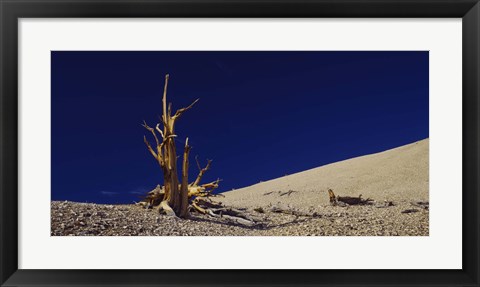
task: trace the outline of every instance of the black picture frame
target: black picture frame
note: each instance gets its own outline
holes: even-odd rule
[[[479,49],[480,7],[477,0],[291,0],[259,0],[255,1],[229,0],[113,0],[0,0],[1,33],[0,37],[1,49],[0,105],[1,113],[0,136],[1,140],[0,181],[1,186],[0,197],[1,212],[0,241],[0,286],[92,286],[170,286],[197,285],[240,286],[245,285],[260,286],[301,286],[305,285],[332,286],[427,286],[479,286],[479,226],[478,215],[479,199],[478,195],[479,155]],[[370,17],[379,18],[400,17],[404,18],[421,17],[462,18],[463,72],[463,191],[463,223],[462,244],[463,268],[459,270],[24,270],[18,269],[18,199],[18,93],[18,18],[99,17],[105,18],[118,17],[270,17]]]

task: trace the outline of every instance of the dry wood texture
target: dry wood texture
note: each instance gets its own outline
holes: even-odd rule
[[[335,195],[332,189],[328,189],[330,204],[333,205],[339,205],[341,206],[346,204],[347,205],[361,205],[370,204],[374,201],[371,198],[363,199],[361,193],[358,197],[342,196],[335,196]]]
[[[178,135],[175,134],[175,125],[177,120],[183,113],[191,108],[198,100],[198,99],[187,107],[177,110],[172,117],[171,103],[169,103],[167,109],[167,92],[169,75],[166,75],[162,102],[163,114],[161,118],[161,122],[156,125],[155,129],[147,125],[145,121],[143,125],[152,135],[155,141],[156,149],[152,147],[148,140],[144,136],[144,141],[149,151],[159,164],[163,173],[164,179],[164,184],[163,191],[157,193],[158,196],[162,195],[162,199],[159,205],[160,209],[168,214],[174,214],[181,217],[188,217],[188,212],[187,198],[188,190],[188,164],[188,156],[189,152],[188,139],[185,145],[183,164],[183,169],[182,184],[179,183],[177,168],[177,158],[175,142],[174,138]],[[163,125],[163,130],[159,127]],[[154,196],[152,193],[150,197]]]
[[[185,143],[183,155],[181,181],[178,177],[177,162],[177,155],[175,143],[175,127],[176,121],[180,118],[183,113],[192,108],[194,104],[198,102],[199,98],[187,107],[179,109],[172,115],[172,104],[167,102],[167,92],[169,76],[167,73],[165,80],[162,103],[163,114],[160,118],[161,122],[156,124],[155,128],[151,127],[144,121],[143,127],[151,133],[155,143],[155,149],[144,135],[144,141],[148,150],[158,163],[163,173],[164,183],[163,187],[159,185],[153,190],[149,192],[143,201],[138,203],[148,208],[158,207],[160,212],[166,214],[183,218],[189,218],[189,211],[195,211],[215,217],[221,217],[231,222],[243,225],[251,226],[256,222],[240,211],[224,207],[219,203],[213,203],[207,199],[216,195],[212,193],[218,186],[220,180],[204,184],[199,184],[206,171],[210,168],[212,162],[210,159],[204,168],[201,168],[197,158],[196,160],[199,170],[199,174],[192,183],[188,184],[189,155],[190,147],[188,144],[188,137]]]

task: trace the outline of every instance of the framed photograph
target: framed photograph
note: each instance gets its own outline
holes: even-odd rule
[[[0,286],[217,285],[419,286],[424,285],[478,286],[478,223],[479,4],[475,1],[300,1],[118,1],[6,1],[0,2],[1,27],[1,246]]]

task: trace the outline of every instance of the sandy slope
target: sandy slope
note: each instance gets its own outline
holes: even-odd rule
[[[268,181],[244,188],[223,193],[226,197],[222,200],[225,204],[248,207],[264,206],[279,202],[301,208],[323,206],[328,204],[328,196],[327,189],[331,188],[338,195],[346,195],[357,196],[361,193],[363,198],[371,198],[377,201],[409,202],[413,200],[421,200],[428,201],[429,181],[429,138],[417,142],[382,152],[346,160]],[[280,194],[289,190],[297,191],[289,195],[280,196]]]
[[[80,236],[107,236],[126,235],[163,236],[169,235],[192,236],[429,236],[429,210],[412,205],[411,201],[428,201],[429,169],[428,160],[429,140],[422,141],[380,153],[356,158],[332,164],[225,193],[225,198],[217,198],[228,206],[243,208],[259,219],[253,228],[229,224],[221,219],[193,213],[190,219],[182,220],[158,214],[154,209],[147,210],[135,205],[108,205],[67,202],[51,202],[51,236],[75,235]],[[369,205],[351,206],[330,206],[328,198],[327,188],[331,188],[339,195],[345,195],[369,197],[376,201]],[[269,205],[280,206],[305,212],[300,216],[274,212]],[[394,205],[382,205],[384,200],[393,201]],[[281,195],[290,190],[296,191],[288,195]]]

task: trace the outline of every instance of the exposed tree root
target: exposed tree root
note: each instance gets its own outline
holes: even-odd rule
[[[256,223],[251,217],[242,211],[231,208],[224,207],[221,203],[216,203],[200,198],[196,198],[191,205],[192,208],[202,214],[203,214],[218,218],[222,218],[228,222],[240,225],[251,227],[255,225]]]
[[[225,206],[220,202],[214,202],[209,198],[220,196],[217,194],[212,193],[218,186],[219,180],[209,183],[198,185],[199,181],[198,181],[204,174],[198,176],[194,182],[188,185],[188,210],[192,212],[197,212],[217,218],[220,218],[228,222],[239,225],[251,227],[261,220],[250,215],[244,210],[237,209]],[[159,212],[172,216],[177,216],[174,210],[169,206],[168,202],[164,200],[165,196],[164,188],[157,184],[157,187],[148,193],[143,200],[136,204],[148,208],[158,207]],[[212,161],[209,161],[206,168],[200,169],[200,173],[205,173]]]
[[[174,210],[169,206],[167,201],[162,201],[159,206],[159,212],[165,214],[169,216],[177,217]]]

